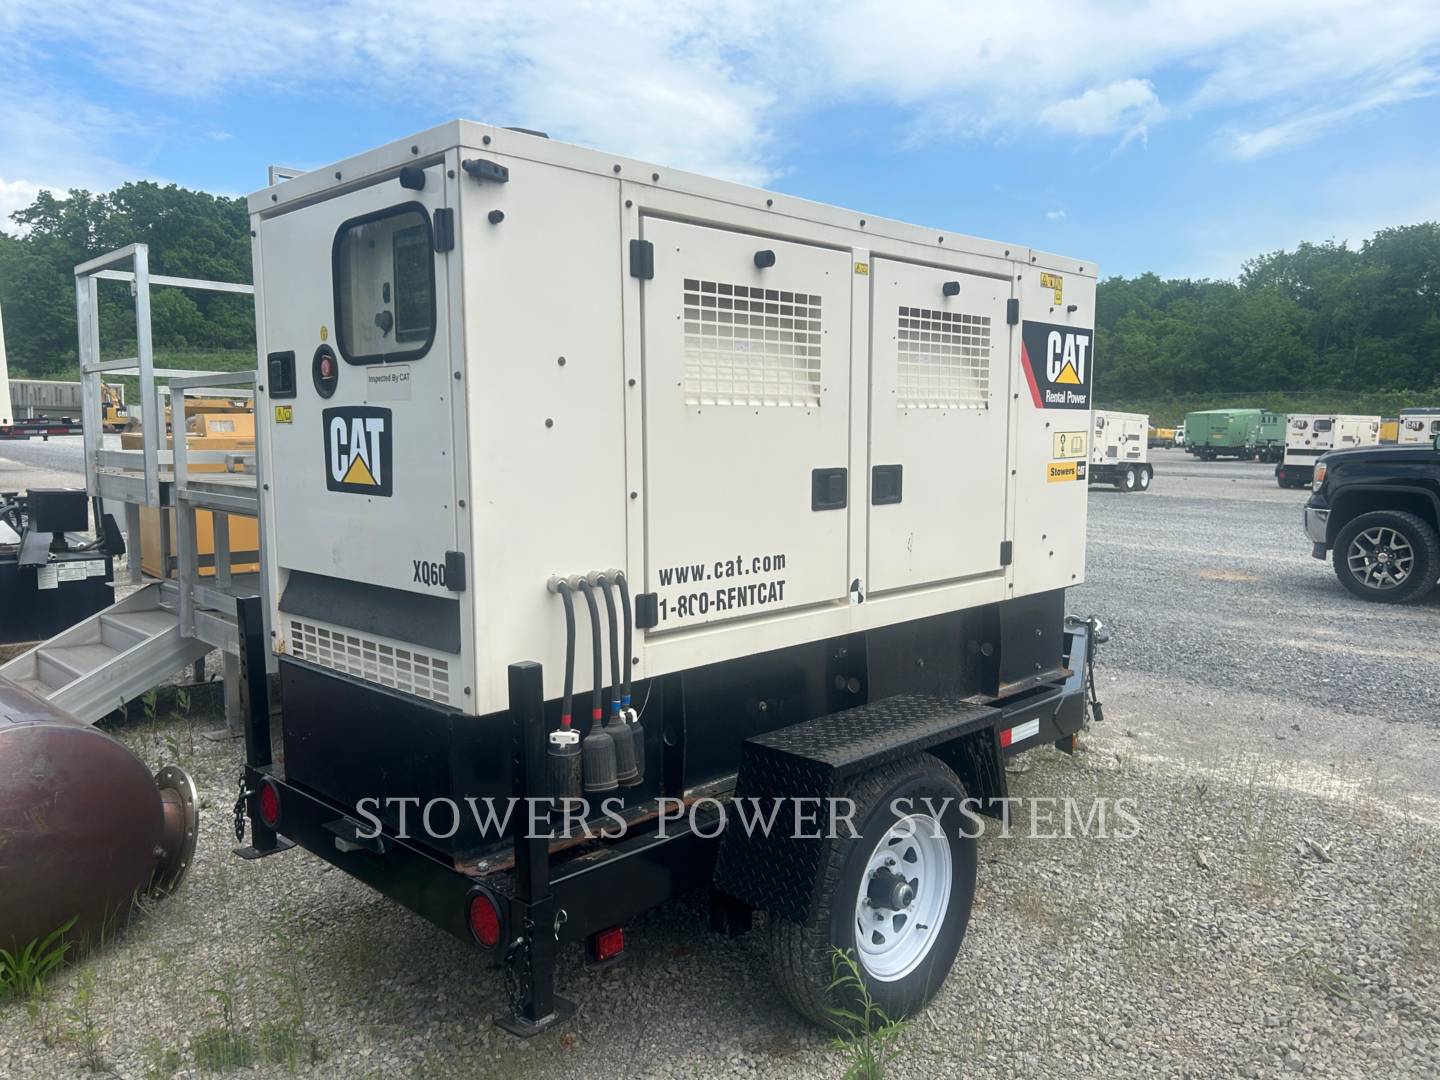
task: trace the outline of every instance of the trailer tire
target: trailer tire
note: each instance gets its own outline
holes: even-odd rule
[[[1148,491],[1153,475],[1153,471],[1150,465],[1146,464],[1140,466],[1138,481],[1138,490],[1143,492]]]
[[[1131,493],[1137,489],[1137,473],[1135,467],[1127,464],[1120,472],[1115,481],[1115,486],[1124,493]]]
[[[772,975],[779,989],[799,1014],[825,1028],[838,1027],[831,1009],[857,1007],[854,989],[835,988],[835,950],[846,951],[855,958],[869,997],[893,1020],[924,1009],[943,984],[966,932],[975,891],[977,856],[974,822],[961,813],[966,790],[951,769],[929,754],[919,754],[857,776],[834,795],[854,801],[854,826],[860,837],[827,838],[821,864],[821,891],[809,919],[800,924],[772,915],[768,923]],[[867,951],[856,939],[858,914],[873,910],[863,898],[862,881],[876,882],[883,868],[873,868],[883,848],[897,849],[907,844],[899,862],[919,867],[914,883],[914,909],[930,911],[938,930],[921,940],[912,929],[909,939],[889,942],[875,929]],[[892,836],[903,820],[893,804],[907,798],[917,813],[908,818],[920,826],[909,840]],[[899,912],[883,918],[902,936]],[[937,818],[929,814],[924,799],[943,809]],[[925,823],[939,823],[940,837]],[[927,880],[926,868],[936,872]]]
[[[1419,600],[1431,592],[1440,573],[1440,539],[1426,521],[1411,513],[1400,511],[1375,511],[1359,515],[1346,524],[1336,537],[1333,547],[1333,566],[1339,581],[1353,594],[1366,601],[1389,603],[1404,603]],[[1360,563],[1352,570],[1352,559],[1363,559],[1367,550],[1377,555],[1382,551],[1386,562],[1396,564],[1408,559],[1409,567],[1406,578],[1397,585],[1367,584],[1373,564]],[[1356,575],[1361,568],[1367,572]]]

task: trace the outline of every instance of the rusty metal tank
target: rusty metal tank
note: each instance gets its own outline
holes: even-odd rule
[[[127,921],[140,897],[168,895],[178,887],[193,859],[198,831],[198,801],[193,783],[183,769],[169,765],[154,777],[126,746],[4,679],[0,679],[0,948],[15,949],[76,919],[67,937],[82,947],[100,943]]]

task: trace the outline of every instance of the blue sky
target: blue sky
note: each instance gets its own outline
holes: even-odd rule
[[[1362,240],[1376,228],[1440,217],[1440,21],[1433,1],[1279,3],[1268,0],[982,3],[650,3],[456,3],[452,0],[281,2],[4,0],[0,27],[0,214],[26,204],[40,188],[104,190],[128,179],[146,178],[239,195],[262,186],[268,163],[314,167],[455,116],[541,128],[560,138],[940,228],[1040,247],[1098,263],[1103,273],[1233,276],[1246,256],[1312,239]]]

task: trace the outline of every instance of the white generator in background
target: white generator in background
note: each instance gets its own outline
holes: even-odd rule
[[[1400,411],[1397,438],[1397,445],[1430,445],[1440,433],[1440,408],[1426,407],[1418,407]]]
[[[1287,419],[1283,459],[1275,468],[1276,483],[1282,488],[1309,488],[1313,478],[1315,461],[1323,454],[1332,450],[1356,446],[1377,445],[1380,440],[1381,417],[1331,414],[1291,414]]]
[[[1110,484],[1122,492],[1148,491],[1153,477],[1153,467],[1148,460],[1149,418],[1147,414],[1108,411],[1096,411],[1093,415],[1093,430],[1089,458],[1089,484]]]
[[[861,214],[551,141],[538,134],[458,121],[267,187],[250,197],[257,329],[263,366],[257,389],[265,563],[283,700],[283,766],[252,720],[245,782],[256,856],[273,853],[280,833],[522,971],[517,1031],[555,1019],[548,974],[556,942],[590,939],[674,893],[713,882],[731,919],[767,909],[775,933],[818,933],[816,848],[681,828],[653,836],[660,798],[679,800],[813,782],[823,797],[891,762],[880,789],[1004,797],[1003,755],[1050,743],[1069,750],[1086,714],[1087,642],[1102,638],[1095,624],[1066,619],[1064,591],[1084,578],[1096,267],[1093,263]],[[861,899],[887,922],[868,931],[861,967],[890,1016],[913,1012],[941,985],[968,919],[975,849],[954,830],[911,879],[887,870]],[[447,833],[405,836],[404,805],[580,791],[612,794],[645,841],[548,844],[530,833],[496,836],[468,816]],[[775,955],[824,966],[785,975],[796,1008],[823,1021],[829,952],[783,947]],[[360,805],[375,798],[378,833],[361,831]],[[853,920],[840,919],[837,946],[855,946]]]

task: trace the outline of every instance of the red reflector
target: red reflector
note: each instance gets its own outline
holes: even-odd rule
[[[616,926],[597,932],[592,939],[592,951],[596,962],[608,960],[620,954],[624,949],[624,932],[622,927]]]
[[[280,812],[280,802],[278,790],[273,783],[263,782],[259,790],[258,797],[258,808],[261,819],[266,826],[274,829],[278,823]]]
[[[485,948],[492,948],[497,945],[500,937],[500,926],[499,915],[491,899],[483,893],[476,893],[470,900],[468,912],[469,925],[477,941]]]
[[[1000,743],[1002,748],[1010,746],[1012,741],[1012,729],[1005,729],[1000,732]]]

